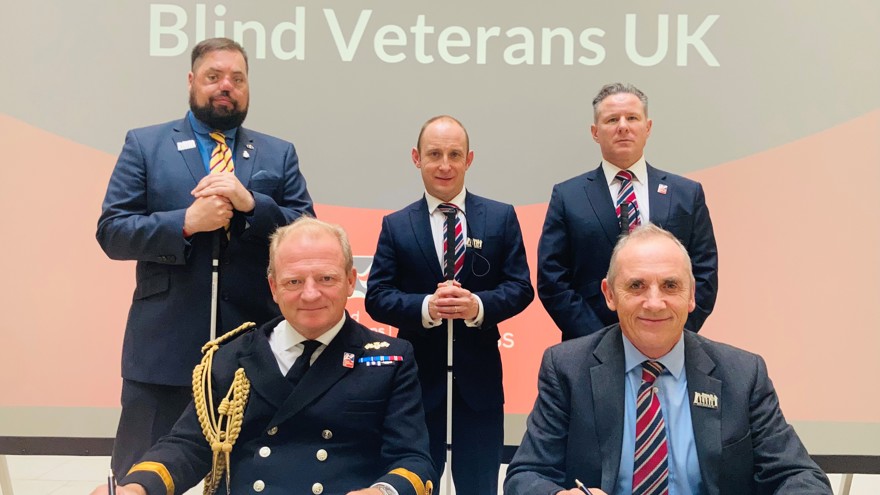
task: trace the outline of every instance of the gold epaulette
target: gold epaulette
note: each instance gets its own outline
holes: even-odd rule
[[[214,354],[222,344],[257,326],[253,323],[249,322],[205,344],[202,348],[203,358],[193,371],[193,399],[198,419],[204,435],[212,450],[212,469],[205,479],[203,494],[211,495],[217,490],[225,472],[227,495],[230,490],[230,472],[229,467],[230,453],[240,433],[250,388],[250,383],[242,367],[237,370],[230,387],[215,413],[213,405],[213,391],[211,375]]]

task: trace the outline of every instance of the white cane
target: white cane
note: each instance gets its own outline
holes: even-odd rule
[[[217,313],[219,282],[219,269],[220,247],[221,241],[220,236],[226,234],[224,229],[219,229],[212,234],[212,266],[210,324],[210,341],[216,340],[217,330]]]
[[[452,466],[452,412],[453,390],[453,319],[449,318],[447,322],[447,392],[446,425],[446,465],[444,486],[446,495],[451,495],[453,483],[451,474]],[[453,285],[455,270],[455,261],[456,234],[455,229],[457,210],[451,208],[444,210],[446,226],[445,276],[448,286]]]

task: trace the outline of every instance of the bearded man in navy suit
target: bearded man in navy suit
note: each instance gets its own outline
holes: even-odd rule
[[[101,247],[111,259],[137,261],[136,286],[127,321],[122,353],[122,411],[111,463],[116,474],[124,475],[136,460],[170,429],[191,399],[191,371],[199,361],[201,346],[211,338],[212,266],[215,254],[219,265],[216,320],[218,334],[249,321],[263,323],[280,315],[264,280],[268,259],[268,238],[275,229],[306,214],[314,216],[312,202],[299,169],[298,157],[292,143],[240,127],[247,114],[249,102],[248,62],[241,45],[223,37],[203,41],[193,48],[189,75],[190,111],[183,119],[129,131],[108,185],[96,234]]]
[[[415,166],[420,169],[426,192],[422,199],[384,218],[369,278],[365,306],[371,318],[399,328],[398,336],[412,342],[418,365],[430,440],[431,454],[436,466],[438,480],[444,468],[446,452],[446,396],[452,393],[452,474],[458,495],[496,495],[503,442],[503,393],[498,324],[522,311],[534,298],[519,222],[513,206],[477,196],[464,189],[465,175],[474,158],[465,128],[451,116],[437,116],[425,123],[411,154]],[[455,211],[467,246],[460,274],[452,284],[445,283],[443,268],[443,245],[444,205]],[[447,392],[447,324],[445,320],[453,320],[453,390]]]
[[[617,316],[607,308],[600,288],[617,238],[630,229],[620,219],[628,213],[632,224],[651,222],[673,233],[687,249],[690,255],[696,280],[696,306],[688,319],[687,330],[698,331],[714,308],[718,287],[718,257],[714,233],[702,186],[695,181],[656,169],[645,161],[644,148],[653,126],[648,114],[647,97],[637,88],[628,84],[615,83],[604,86],[593,101],[594,122],[591,126],[592,137],[600,146],[603,160],[598,168],[554,186],[539,243],[537,287],[540,300],[562,333],[562,340],[588,335],[617,322]],[[620,195],[629,185],[633,194],[625,198]]]

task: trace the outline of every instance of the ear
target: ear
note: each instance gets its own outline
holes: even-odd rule
[[[596,124],[591,124],[590,129],[591,134],[594,140],[594,141],[598,141],[598,128]]]
[[[275,277],[271,275],[267,277],[267,278],[270,288],[272,295],[273,301],[275,301],[277,305],[278,299],[276,294],[277,288],[276,282],[274,278]]]
[[[356,285],[357,275],[357,270],[353,267],[348,275],[347,281],[348,283],[348,297],[351,297],[354,291]]]
[[[647,136],[649,137],[651,132],[652,126],[652,120],[650,119],[648,119],[646,123],[647,127]]]
[[[470,166],[474,158],[474,151],[470,150],[467,155],[465,169],[467,170]]]
[[[695,299],[695,289],[694,285],[696,284],[691,284],[689,299],[688,309],[688,313],[690,313],[694,310],[696,306]]]
[[[188,91],[192,91],[192,86],[194,79],[194,73],[190,70],[187,77],[187,81]]]
[[[416,167],[416,168],[420,168],[420,154],[418,148],[414,147],[411,152],[411,157],[413,162]]]
[[[602,280],[601,287],[602,292],[605,297],[607,307],[612,311],[616,311],[616,303],[614,299],[614,295],[613,288],[609,284],[607,278]]]

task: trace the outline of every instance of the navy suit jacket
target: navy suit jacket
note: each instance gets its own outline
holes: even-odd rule
[[[607,273],[612,252],[620,233],[619,223],[602,166],[554,186],[538,248],[538,267],[537,284],[538,294],[545,308],[561,331],[563,340],[590,334],[618,321],[616,313],[608,309],[601,288],[601,282]],[[650,221],[675,235],[687,249],[691,259],[696,285],[696,308],[689,316],[687,329],[698,331],[714,307],[718,288],[718,260],[716,242],[702,186],[695,181],[656,169],[648,163],[649,207]],[[662,194],[657,190],[660,184],[666,185],[666,193]]]
[[[231,453],[231,493],[251,493],[255,480],[262,480],[265,485],[263,495],[313,493],[313,484],[320,483],[325,494],[340,494],[366,487],[380,481],[392,484],[401,495],[420,495],[408,479],[391,471],[413,474],[425,485],[433,472],[413,352],[410,343],[374,332],[348,318],[338,334],[317,358],[295,389],[281,372],[267,340],[280,317],[225,344],[214,357],[211,374],[215,409],[228,390],[237,369],[242,368],[250,382],[250,392],[239,437]],[[202,432],[195,408],[192,402],[169,434],[161,440],[140,460],[162,464],[171,476],[179,494],[197,484],[211,469],[212,451]],[[121,480],[122,485],[133,482],[144,485],[150,494],[165,494],[165,485],[154,466],[144,471],[135,471]],[[371,366],[358,362],[358,358],[378,355],[401,356],[402,360],[389,365]],[[350,353],[353,367],[343,366],[346,353]],[[388,342],[388,347],[364,346],[375,342]],[[222,484],[217,493],[227,493]]]
[[[767,493],[806,495],[832,493],[827,477],[811,459],[791,426],[785,421],[764,361],[760,356],[704,338],[692,332],[685,332],[685,368],[695,441],[705,495],[742,495]],[[539,374],[538,397],[527,422],[527,431],[509,467],[504,487],[505,495],[549,495],[575,486],[574,478],[613,494],[620,466],[624,419],[625,361],[620,325],[614,325],[592,335],[558,344],[545,351]],[[718,399],[718,409],[695,406],[693,402],[695,392],[714,394]]]
[[[206,174],[189,120],[185,119],[129,131],[122,151],[110,179],[97,228],[97,239],[106,254],[115,260],[136,260],[136,285],[126,327],[122,356],[122,376],[127,379],[164,385],[189,386],[193,367],[199,362],[201,346],[210,338],[211,269],[213,233],[197,233],[187,240],[182,235],[185,212],[194,199],[190,192]],[[218,336],[246,321],[266,322],[280,314],[271,296],[266,279],[268,260],[268,237],[279,225],[286,225],[305,213],[315,215],[304,177],[300,174],[296,151],[291,143],[239,127],[234,154],[235,175],[254,196],[255,208],[249,216],[236,211],[230,225],[230,238],[222,253],[219,280],[218,309]]]
[[[499,323],[521,312],[534,298],[519,222],[513,206],[477,196],[467,192],[465,203],[468,237],[482,240],[482,248],[467,248],[461,279],[462,286],[478,296],[483,303],[484,315],[482,326],[478,328],[467,327],[463,320],[454,320],[454,373],[458,388],[467,404],[477,411],[503,404],[502,368],[498,347]],[[397,327],[400,337],[413,342],[427,411],[443,404],[446,396],[447,323],[429,329],[423,328],[421,310],[424,298],[436,290],[437,284],[445,280],[435,248],[426,201],[422,198],[409,206],[384,218],[369,278],[365,306],[372,319]]]

